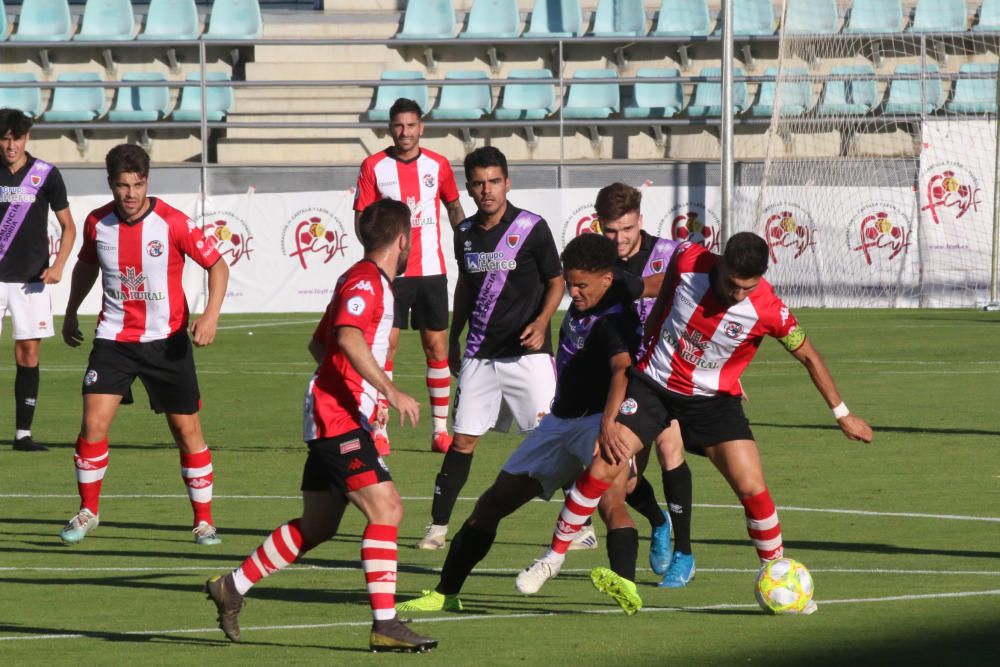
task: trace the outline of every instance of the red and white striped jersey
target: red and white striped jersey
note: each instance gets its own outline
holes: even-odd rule
[[[664,278],[664,286],[669,298],[656,328],[658,338],[646,342],[646,352],[637,367],[669,391],[683,395],[708,396],[719,394],[741,395],[739,378],[752,359],[765,335],[776,337],[789,349],[795,349],[804,338],[793,314],[774,292],[772,287],[764,278],[746,299],[728,308],[716,295],[712,288],[713,274],[719,258],[697,244],[689,243],[681,246],[672,270]]]
[[[139,220],[129,223],[119,220],[113,201],[91,212],[85,222],[79,260],[91,264],[99,264],[102,275],[103,300],[95,337],[122,342],[146,342],[164,339],[187,327],[189,313],[182,282],[186,255],[205,268],[209,268],[220,259],[213,237],[206,237],[188,216],[157,198],[149,197],[149,211]]]
[[[411,248],[408,263],[404,273],[405,277],[444,275],[445,269],[441,240],[439,213],[441,200],[450,203],[458,199],[459,195],[451,166],[442,155],[423,149],[416,158],[406,161],[394,158],[390,147],[365,159],[362,163],[355,195],[354,210],[360,211],[379,199],[388,198],[405,203],[411,211]]]
[[[355,369],[337,342],[337,328],[344,326],[360,328],[380,369],[384,366],[394,315],[394,302],[391,286],[385,274],[370,260],[364,259],[353,265],[339,278],[333,297],[313,335],[313,339],[324,346],[323,357],[319,368],[310,381],[306,392],[304,408],[304,441],[335,437],[360,428],[368,430],[375,417],[378,393]]]

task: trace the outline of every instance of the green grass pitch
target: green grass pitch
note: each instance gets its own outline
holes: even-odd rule
[[[245,664],[598,665],[995,664],[1000,649],[1000,323],[995,314],[964,311],[801,310],[799,317],[830,366],[849,407],[872,422],[876,441],[870,446],[845,440],[803,369],[774,342],[766,342],[745,377],[750,416],[782,523],[787,553],[812,569],[820,612],[810,617],[770,617],[757,610],[751,591],[757,562],[737,502],[721,478],[703,458],[689,458],[695,480],[694,546],[699,572],[686,590],[660,590],[646,562],[649,529],[641,524],[639,587],[646,609],[629,619],[589,584],[589,568],[606,563],[605,549],[571,553],[563,573],[532,598],[516,593],[513,574],[543,552],[560,505],[533,502],[503,524],[492,552],[468,581],[463,597],[465,613],[418,616],[414,628],[441,640],[437,651],[420,657],[366,653],[370,616],[359,566],[360,514],[350,509],[339,537],[254,588],[242,618],[244,644],[230,645],[215,626],[215,610],[200,591],[205,578],[236,566],[275,526],[299,514],[298,488],[305,449],[300,441],[301,397],[311,366],[305,346],[318,315],[225,315],[215,346],[196,352],[204,401],[203,424],[215,461],[215,514],[223,544],[198,548],[189,536],[191,511],[179,478],[178,457],[162,418],[151,413],[137,382],[136,405],[122,408],[112,431],[110,467],[104,485],[100,527],[76,548],[61,545],[58,532],[77,506],[72,453],[80,416],[79,388],[89,346],[72,351],[55,338],[44,343],[42,385],[34,435],[53,449],[49,454],[14,454],[7,439],[13,432],[13,364],[8,319],[0,346],[0,650],[4,665]],[[429,518],[430,494],[441,457],[430,452],[424,368],[416,338],[405,334],[395,376],[402,387],[422,401],[424,420],[416,430],[393,426],[390,467],[406,503],[399,550],[399,598],[433,587],[444,553],[412,550]],[[453,534],[520,439],[514,435],[489,434],[479,443],[470,480],[453,517]],[[659,472],[650,473],[661,500]]]

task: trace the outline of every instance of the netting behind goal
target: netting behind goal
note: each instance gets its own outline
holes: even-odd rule
[[[867,7],[894,5],[856,0],[846,6],[830,0],[785,0],[775,3],[781,26],[776,60],[758,59],[747,73],[762,78],[750,117],[769,118],[765,159],[737,190],[733,231],[751,229],[769,241],[772,263],[768,276],[790,304],[815,306],[966,307],[983,303],[988,295],[992,241],[996,147],[996,86],[999,33],[978,30],[978,17],[966,13],[966,2],[921,3],[916,12],[864,14]],[[955,7],[930,16],[925,7]]]

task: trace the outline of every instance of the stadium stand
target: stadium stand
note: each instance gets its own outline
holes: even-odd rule
[[[785,29],[788,34],[835,34],[838,30],[839,17],[836,0],[788,0],[785,18]]]
[[[707,0],[662,0],[657,18],[656,26],[651,35],[669,37],[700,36],[706,36],[710,34],[712,29],[712,19]]]
[[[258,0],[214,0],[212,6],[207,30],[204,35],[204,39],[222,40],[227,39],[252,39],[260,37],[263,32],[263,21]]]
[[[136,34],[135,18],[130,0],[87,0],[79,31],[72,39],[83,41],[117,41],[134,39]]]
[[[582,11],[579,0],[535,0],[530,19],[529,29],[523,36],[528,37],[569,37],[582,35],[586,27],[583,21]]]
[[[41,113],[42,107],[41,90],[37,87],[5,87],[0,89],[0,108],[15,108],[19,109],[29,116],[35,118]],[[2,72],[0,76],[0,82],[37,83],[38,79],[33,73],[21,72]]]
[[[890,85],[889,94],[884,110],[884,114],[916,114],[933,113],[944,105],[946,94],[942,86],[938,66],[929,62],[924,70],[919,64],[902,64],[895,67],[894,75],[918,75],[922,73],[926,75],[920,78],[900,79],[893,79]]]
[[[722,106],[720,81],[699,82],[696,86],[694,98],[688,108],[688,115],[694,117],[716,117],[721,115]],[[746,82],[734,81],[733,88],[733,99],[734,113],[743,113],[749,106],[749,94]],[[721,67],[706,67],[701,70],[699,77],[721,77]],[[734,76],[744,76],[743,68],[734,68]]]
[[[977,23],[973,26],[973,30],[978,31],[1000,31],[1000,0],[983,0],[979,10]]]
[[[810,111],[814,105],[814,99],[812,85],[809,81],[783,81],[780,99],[780,116],[800,116]],[[774,109],[777,85],[775,81],[765,81],[759,86],[757,100],[750,109],[751,115],[761,117],[768,117],[773,114]],[[783,71],[783,76],[808,76],[808,69],[799,67],[788,67]],[[764,76],[777,77],[779,68],[769,67],[764,71]]]
[[[913,23],[909,30],[916,32],[963,32],[967,29],[968,20],[966,4],[965,0],[918,0],[915,10]]]
[[[678,83],[634,83],[631,97],[627,99],[622,111],[625,118],[667,118],[675,116],[680,113],[684,105],[684,98],[682,86]],[[679,70],[674,68],[639,68],[636,73],[636,77],[676,77],[681,76]]]
[[[160,73],[138,72],[124,74],[122,81],[157,85],[140,85],[117,88],[114,105],[108,113],[108,120],[127,122],[154,122],[168,116],[170,108],[170,96],[165,77]]]
[[[149,6],[143,31],[136,38],[140,40],[176,40],[180,41],[197,39],[201,32],[201,24],[195,0],[151,0]]]
[[[905,18],[903,12],[901,0],[853,0],[845,32],[854,33],[898,32],[902,30]]]
[[[520,35],[521,23],[516,0],[475,0],[470,11],[466,28],[458,37],[462,38],[512,38]]]
[[[554,112],[556,106],[554,85],[550,84],[508,83],[504,88],[500,102],[495,110],[495,118],[502,120],[536,120],[545,118]],[[548,79],[554,77],[549,69],[537,69],[535,70],[512,70],[508,72],[508,79]]]
[[[383,72],[381,77],[382,81],[418,81],[422,83],[392,84],[380,84],[377,88],[374,105],[368,112],[368,119],[374,121],[389,121],[389,110],[397,98],[408,98],[414,100],[426,112],[428,108],[428,90],[421,72],[409,70],[397,71],[389,70]]]
[[[456,27],[455,11],[451,0],[409,0],[404,17],[403,27],[397,37],[403,39],[423,40],[432,39],[446,39],[454,36]]]
[[[616,71],[607,69],[582,69],[576,71],[570,83],[563,114],[567,118],[590,119],[606,119],[619,112],[620,108],[620,95]],[[610,79],[615,81],[609,83],[599,82],[584,82],[593,79],[603,80]]]
[[[208,121],[222,121],[233,108],[234,101],[233,88],[226,86],[206,87],[206,116]],[[198,121],[201,117],[201,90],[199,86],[186,86],[182,90],[177,108],[172,115],[173,119],[177,121]],[[223,71],[206,72],[206,81],[230,81],[230,76]],[[186,77],[186,81],[200,81],[200,73],[193,73]]]
[[[6,40],[8,38],[9,28],[6,12],[3,0],[0,0],[0,41]]]
[[[645,8],[642,0],[600,0],[596,9],[592,34],[596,36],[640,36],[645,35],[647,30]]]
[[[734,3],[733,7],[734,15],[734,34],[739,35],[769,35],[774,33],[776,27],[773,7],[770,0],[742,0]]]
[[[14,41],[51,41],[55,42],[70,40],[73,28],[73,24],[67,0],[25,0],[22,4],[16,31],[10,38]]]
[[[998,69],[997,64],[979,63],[970,63],[960,66],[959,74],[994,74],[993,78],[972,79],[968,78],[959,78],[955,84],[953,98],[946,105],[947,110],[954,113],[997,114],[997,81],[996,76]]]
[[[106,108],[106,102],[104,89],[100,87],[58,87],[54,89],[50,107],[42,116],[43,120],[57,122],[91,121],[104,115]],[[92,72],[69,72],[58,75],[57,82],[99,82],[103,79],[99,74]]]
[[[492,97],[489,84],[480,85],[442,86],[437,105],[431,112],[431,118],[436,119],[461,120],[466,119],[476,120],[488,115],[492,108]],[[488,81],[489,77],[486,73],[477,71],[454,71],[446,73],[445,80],[467,80],[472,79]]]
[[[873,110],[879,103],[879,97],[875,77],[875,69],[870,65],[832,67],[830,74],[834,76],[868,76],[873,78],[865,80],[831,80],[826,82],[821,102],[818,107],[818,112],[822,115],[857,115],[866,114]]]

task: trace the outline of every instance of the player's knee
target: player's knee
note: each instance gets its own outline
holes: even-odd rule
[[[32,341],[17,341],[15,345],[15,361],[18,366],[27,367],[35,367],[39,365],[39,351],[40,347],[37,340]],[[23,343],[32,343],[30,344],[21,344]]]

